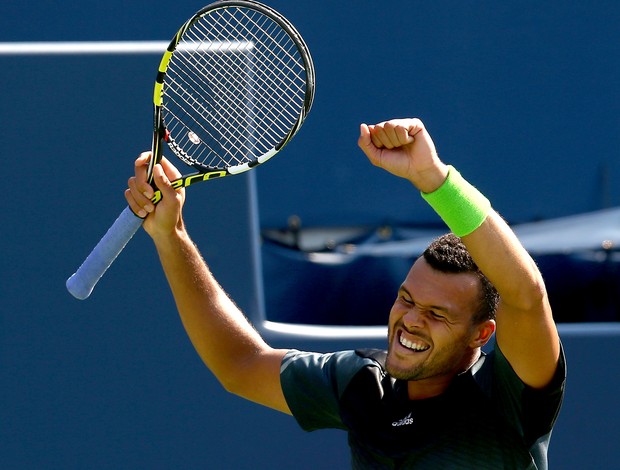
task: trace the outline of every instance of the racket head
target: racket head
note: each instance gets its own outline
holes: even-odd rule
[[[203,8],[185,23],[174,36],[160,64],[154,92],[154,123],[153,156],[149,169],[149,180],[154,165],[160,161],[164,140],[178,158],[201,173],[237,174],[265,162],[282,149],[299,130],[310,110],[314,99],[315,81],[314,65],[306,43],[292,24],[277,11],[261,3],[249,0],[221,0]]]

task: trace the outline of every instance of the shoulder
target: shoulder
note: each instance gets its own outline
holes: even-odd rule
[[[494,349],[485,359],[479,370],[473,371],[474,379],[480,388],[493,402],[497,412],[511,423],[520,423],[519,428],[526,442],[532,445],[536,440],[550,432],[554,425],[560,410],[564,395],[566,376],[566,366],[563,348],[560,343],[560,353],[557,368],[551,381],[545,388],[533,388],[524,383],[519,377],[505,356],[501,348],[496,344]]]
[[[337,392],[345,389],[352,377],[365,367],[380,367],[379,362],[373,358],[352,350],[324,353],[290,350],[283,358],[280,371],[281,379],[283,386],[290,382],[308,382],[330,384]]]
[[[290,410],[304,430],[310,430],[329,427],[343,428],[340,413],[340,403],[342,396],[355,376],[367,367],[381,369],[375,360],[363,357],[354,351],[345,351],[326,353],[307,352],[295,350],[290,350],[285,355],[281,363],[280,378],[282,390]]]
[[[554,394],[564,389],[566,377],[566,364],[564,350],[560,341],[559,351],[559,355],[555,372],[551,380],[547,386],[542,388],[536,388],[528,386],[518,375],[506,357],[498,344],[495,345],[494,349],[489,355],[491,359],[489,366],[491,363],[497,385],[511,388],[520,394],[524,392],[533,395],[543,395]]]

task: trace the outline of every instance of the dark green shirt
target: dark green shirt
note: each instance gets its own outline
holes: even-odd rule
[[[385,351],[346,351],[326,354],[290,351],[282,361],[281,382],[288,405],[301,427],[308,431],[324,428],[338,428],[348,431],[352,458],[352,468],[357,469],[547,469],[547,449],[552,428],[560,408],[564,391],[565,367],[563,351],[555,378],[545,390],[535,390],[527,387],[517,376],[497,346],[494,351],[481,357],[471,369],[455,378],[448,390],[440,396],[422,400],[409,400],[406,382],[391,378],[384,370]]]

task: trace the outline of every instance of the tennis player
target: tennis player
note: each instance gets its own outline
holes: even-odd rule
[[[201,358],[227,390],[257,403],[293,415],[303,429],[338,428],[348,431],[353,468],[478,469],[546,469],[549,438],[562,402],[565,379],[564,356],[541,274],[513,232],[482,194],[450,166],[441,161],[429,134],[419,119],[397,119],[370,126],[361,124],[358,144],[371,163],[411,182],[447,225],[451,233],[435,240],[413,265],[399,289],[389,315],[387,351],[370,350],[342,351],[327,354],[270,348],[217,283],[187,232],[181,215],[185,194],[172,188],[169,181],[180,174],[166,159],[156,168],[154,180],[164,197],[155,208],[148,200],[153,191],[146,181],[147,153],[137,158],[135,176],[130,179],[126,197],[134,212],[147,215],[144,226],[154,242],[186,330]],[[482,347],[494,337],[492,353],[482,353]]]

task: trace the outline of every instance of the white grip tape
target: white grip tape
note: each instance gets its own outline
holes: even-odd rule
[[[135,215],[128,206],[126,207],[79,268],[66,282],[66,287],[71,294],[78,299],[83,300],[89,297],[96,284],[133,236],[142,225],[143,220]]]

